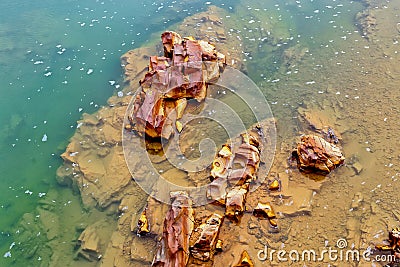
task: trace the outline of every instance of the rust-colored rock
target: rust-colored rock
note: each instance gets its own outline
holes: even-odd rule
[[[141,214],[138,221],[137,226],[137,233],[140,235],[144,235],[150,232],[150,229],[148,219],[146,215],[146,208]]]
[[[293,154],[297,159],[299,168],[302,170],[310,170],[319,171],[324,173],[328,173],[340,165],[344,162],[345,158],[342,153],[340,148],[336,145],[328,142],[321,137],[314,135],[306,135],[301,137],[301,140]]]
[[[244,208],[246,197],[248,192],[248,188],[245,188],[241,186],[235,186],[227,193],[226,200],[226,208],[225,215],[230,218],[236,219],[237,220],[243,213],[245,209],[245,206]]]
[[[225,206],[226,208],[225,215],[230,218],[236,220],[243,214],[245,208],[244,206],[250,183],[256,180],[256,175],[261,160],[260,156],[262,148],[262,130],[260,126],[256,124],[252,129],[247,131],[236,138],[227,142],[220,150],[215,157],[211,167],[211,172],[212,182],[208,185],[207,198]]]
[[[172,57],[173,50],[174,46],[181,43],[182,41],[182,39],[179,34],[176,33],[171,31],[167,31],[169,32],[164,32],[161,36],[162,41],[164,49],[164,54],[169,57]]]
[[[216,252],[222,252],[223,250],[223,241],[219,239],[218,238],[215,248]]]
[[[233,267],[254,267],[254,264],[249,255],[247,251],[245,250],[244,250],[241,255],[239,262]]]
[[[206,222],[197,227],[193,233],[190,239],[190,250],[193,257],[200,260],[205,261],[210,260],[215,252],[218,241],[218,236],[221,225],[223,221],[223,216],[215,213],[208,218],[207,218]]]
[[[259,166],[260,160],[260,155],[259,157],[260,152],[256,147],[250,144],[244,143],[242,144],[241,144],[238,150],[235,154],[235,156],[234,163],[238,163],[245,167],[252,170],[253,171],[250,172],[255,173]]]
[[[387,240],[388,244],[384,244],[376,245],[376,248],[379,250],[384,251],[388,251],[397,258],[400,259],[400,228],[399,227],[392,229],[389,233],[389,239]]]
[[[269,190],[273,191],[280,190],[281,185],[279,180],[275,179],[269,183],[268,188]]]
[[[264,218],[273,219],[276,217],[275,213],[270,203],[263,203],[259,202],[253,212],[255,216]]]
[[[254,216],[261,218],[268,219],[272,227],[277,227],[276,215],[270,203],[265,203],[259,202],[253,212]]]
[[[188,252],[189,250],[189,239],[194,227],[194,212],[192,208],[192,201],[186,193],[182,191],[170,192],[172,206],[168,211],[164,221],[163,234],[153,261],[152,266],[163,267],[175,267],[186,266],[189,258]]]
[[[213,179],[222,178],[226,178],[228,175],[229,169],[231,166],[233,160],[233,156],[230,145],[225,144],[218,153],[213,162],[211,168],[211,175]]]
[[[175,132],[175,129],[179,133],[183,126],[175,121],[181,118],[186,107],[186,99],[193,98],[200,102],[205,99],[207,90],[208,83],[218,79],[223,69],[225,62],[225,56],[215,50],[215,46],[205,41],[198,41],[190,37],[182,38],[179,34],[169,31],[163,33],[161,36],[164,48],[164,56],[151,56],[148,68],[148,71],[140,82],[141,87],[136,95],[130,117],[130,123],[137,132],[142,135],[146,135],[153,138],[160,138],[169,139]],[[176,110],[174,114],[171,113]]]
[[[262,126],[256,125],[252,130],[248,132],[241,135],[243,143],[251,145],[255,147],[259,150],[261,150],[262,144],[261,140],[261,136],[260,127]]]
[[[254,180],[254,172],[253,172],[248,168],[245,168],[241,169],[236,169],[231,171],[228,178],[229,185],[233,187],[234,186],[236,185],[241,186],[246,182]]]
[[[207,199],[214,201],[215,201],[220,204],[225,205],[226,191],[227,185],[227,179],[225,178],[219,178],[214,180],[208,185],[207,190]]]

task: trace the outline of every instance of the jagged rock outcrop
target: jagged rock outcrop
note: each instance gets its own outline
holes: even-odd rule
[[[228,141],[228,143],[222,146],[221,150],[217,154],[212,164],[211,172],[212,182],[208,185],[207,196],[210,199],[226,206],[226,210],[225,215],[231,218],[238,219],[244,211],[244,206],[250,183],[256,180],[256,176],[260,162],[260,155],[262,148],[262,128],[257,124],[255,127],[245,133],[241,134],[240,141]]]
[[[210,260],[215,252],[218,241],[218,236],[221,225],[223,221],[223,216],[215,213],[208,218],[207,218],[206,222],[197,227],[192,234],[190,241],[190,251],[193,257],[200,260],[205,261]]]
[[[164,51],[164,56],[151,56],[148,71],[140,82],[141,86],[134,101],[132,114],[128,117],[129,121],[128,128],[132,127],[141,135],[145,135],[152,138],[157,138],[161,137],[168,140],[174,134],[175,130],[179,132],[182,130],[181,125],[178,120],[182,117],[186,104],[186,99],[195,99],[199,102],[203,101],[206,96],[208,83],[218,79],[225,63],[225,55],[216,51],[215,46],[203,40],[195,40],[191,37],[187,37],[183,38],[178,34],[169,30],[161,35]]]
[[[298,143],[297,148],[293,153],[297,160],[300,170],[307,171],[319,171],[323,173],[328,173],[343,163],[345,159],[340,148],[336,145],[328,142],[324,139],[316,135],[305,135],[301,137],[301,141]]]
[[[192,201],[186,193],[181,191],[170,192],[171,198],[171,206],[166,215],[164,222],[163,234],[158,246],[158,248],[153,261],[152,266],[161,267],[169,267],[176,266],[174,267],[186,266],[189,258],[189,239],[194,227],[194,213],[192,207]]]

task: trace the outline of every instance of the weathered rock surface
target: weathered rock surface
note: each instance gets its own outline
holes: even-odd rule
[[[162,238],[159,243],[157,251],[153,261],[152,266],[168,267],[177,266],[186,266],[189,258],[188,252],[189,250],[189,239],[194,227],[194,213],[192,207],[192,201],[185,192],[178,191],[176,192],[171,192],[171,201],[172,205],[168,211],[164,221],[164,226]]]
[[[78,243],[80,247],[78,251],[78,255],[81,256],[90,261],[98,260],[101,258],[100,249],[100,240],[96,232],[96,231],[95,227],[91,226],[89,226],[83,231],[78,239]]]
[[[149,234],[153,236],[161,236],[163,232],[164,218],[159,214],[166,214],[167,210],[168,210],[168,206],[158,201],[154,198],[150,196],[147,200],[147,204],[140,215],[139,219],[137,221],[136,227],[133,228],[132,231],[137,231],[138,234],[143,235]]]
[[[122,148],[122,139],[121,130],[123,127],[123,120],[126,110],[131,98],[125,88],[125,93],[123,97],[112,96],[108,101],[109,105],[102,108],[94,114],[83,114],[83,119],[77,122],[77,129],[65,151],[61,156],[65,163],[57,170],[57,179],[60,184],[69,185],[79,190],[84,207],[97,207],[103,209],[108,207],[111,203],[119,202],[129,193],[137,195],[141,193],[137,186],[132,182],[132,178],[126,165]],[[146,58],[139,57],[134,60],[130,59],[126,61],[134,61],[133,65],[138,66],[148,64]],[[133,83],[138,84],[139,79],[129,76],[129,80]],[[144,53],[145,49],[139,49]]]
[[[297,159],[298,163],[300,169],[305,171],[310,170],[314,170],[319,171],[324,173],[328,173],[343,163],[345,159],[339,147],[326,141],[326,140],[321,137],[314,135],[306,135],[301,137],[301,140],[297,147],[297,149],[294,153]]]
[[[270,223],[273,227],[276,227],[277,225],[275,218],[276,218],[276,215],[270,203],[265,203],[259,202],[255,208],[253,212],[254,215],[261,218],[268,219]]]
[[[211,167],[211,172],[212,182],[208,185],[207,196],[208,198],[226,206],[226,210],[225,215],[231,218],[238,219],[245,209],[245,201],[249,188],[249,184],[254,181],[260,164],[260,155],[263,145],[262,134],[262,130],[261,126],[257,125],[250,130],[241,134],[239,140],[229,140],[220,150],[215,157]]]
[[[230,189],[226,197],[226,202],[225,204],[226,208],[225,215],[230,218],[232,218],[236,220],[238,220],[243,213],[245,209],[245,203],[248,191],[248,184],[246,187],[240,186],[236,186]]]
[[[206,261],[210,260],[215,252],[218,238],[219,231],[224,217],[216,213],[215,213],[208,218],[207,218],[206,222],[197,227],[192,234],[190,241],[190,250],[193,257],[201,260]]]
[[[140,79],[147,70],[150,57],[150,55],[157,54],[159,53],[155,47],[142,47],[144,48],[139,48],[132,50],[130,50],[121,56],[121,66],[123,67],[124,73],[125,82],[128,82],[131,88],[135,89],[139,87],[138,79]]]
[[[193,98],[199,102],[203,101],[206,96],[208,83],[217,80],[225,64],[225,55],[217,52],[215,46],[203,40],[196,41],[191,37],[182,38],[179,34],[170,31],[162,33],[161,37],[164,49],[164,56],[151,56],[148,71],[140,82],[141,87],[138,92],[134,101],[132,114],[128,117],[131,125],[139,134],[155,138],[161,137],[168,140],[174,133],[176,129],[179,133],[182,130],[180,122],[177,121],[182,114],[186,104],[181,105],[186,99]]]

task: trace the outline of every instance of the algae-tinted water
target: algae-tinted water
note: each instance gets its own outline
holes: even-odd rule
[[[71,202],[76,203],[68,213],[85,213],[79,206],[79,197],[71,194],[71,188],[62,188],[56,184],[55,171],[61,162],[59,155],[64,151],[68,138],[72,135],[83,112],[92,113],[100,106],[105,104],[108,97],[120,89],[108,82],[115,80],[118,86],[122,81],[119,57],[124,52],[158,38],[155,34],[180,21],[185,17],[205,9],[212,3],[225,8],[231,13],[225,20],[232,32],[244,41],[243,53],[246,57],[247,73],[261,88],[270,102],[277,118],[285,120],[302,102],[307,94],[312,99],[325,87],[321,80],[326,80],[327,72],[335,73],[334,69],[321,71],[327,61],[340,68],[341,63],[352,58],[345,58],[345,52],[353,47],[355,38],[362,39],[355,24],[355,16],[363,7],[359,1],[272,1],[253,0],[236,3],[220,1],[215,2],[165,1],[71,1],[59,2],[48,0],[44,1],[3,1],[0,5],[0,58],[1,72],[0,103],[2,111],[0,115],[0,169],[1,176],[0,217],[0,254],[11,253],[11,257],[1,257],[1,265],[22,266],[27,260],[34,266],[50,255],[38,255],[34,252],[29,259],[17,259],[13,256],[24,246],[18,243],[17,223],[25,213],[31,213],[51,189],[59,192],[61,207]],[[298,58],[281,56],[291,47]],[[35,242],[46,242],[46,239],[37,238]],[[76,237],[72,236],[65,239],[68,243]],[[69,252],[72,258],[73,244]]]

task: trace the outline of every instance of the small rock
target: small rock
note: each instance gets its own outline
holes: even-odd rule
[[[207,218],[206,222],[202,224],[198,227],[196,229],[192,234],[190,238],[190,250],[193,257],[200,260],[205,261],[212,259],[214,252],[219,241],[218,236],[220,227],[223,221],[223,216],[215,213],[208,218]],[[220,250],[222,247],[220,243]]]
[[[250,222],[248,226],[250,228],[248,229],[253,229],[258,228],[258,225],[256,223],[252,222]]]
[[[305,135],[301,137],[301,142],[297,145],[297,149],[292,153],[297,159],[300,170],[314,170],[319,171],[324,173],[328,173],[343,163],[345,159],[340,148],[334,144],[328,142],[321,137],[314,135]]]
[[[241,255],[239,262],[234,266],[237,267],[242,267],[246,266],[250,267],[254,267],[254,264],[249,255],[247,251],[245,250],[244,250]]]
[[[78,255],[84,258],[89,261],[96,261],[100,259],[100,239],[98,235],[97,234],[96,229],[93,225],[88,227],[83,231],[78,239],[78,244],[80,245],[80,249],[78,251]]]
[[[357,175],[359,175],[363,169],[363,166],[360,164],[362,163],[356,162],[351,165],[353,166],[351,166],[354,171]]]

